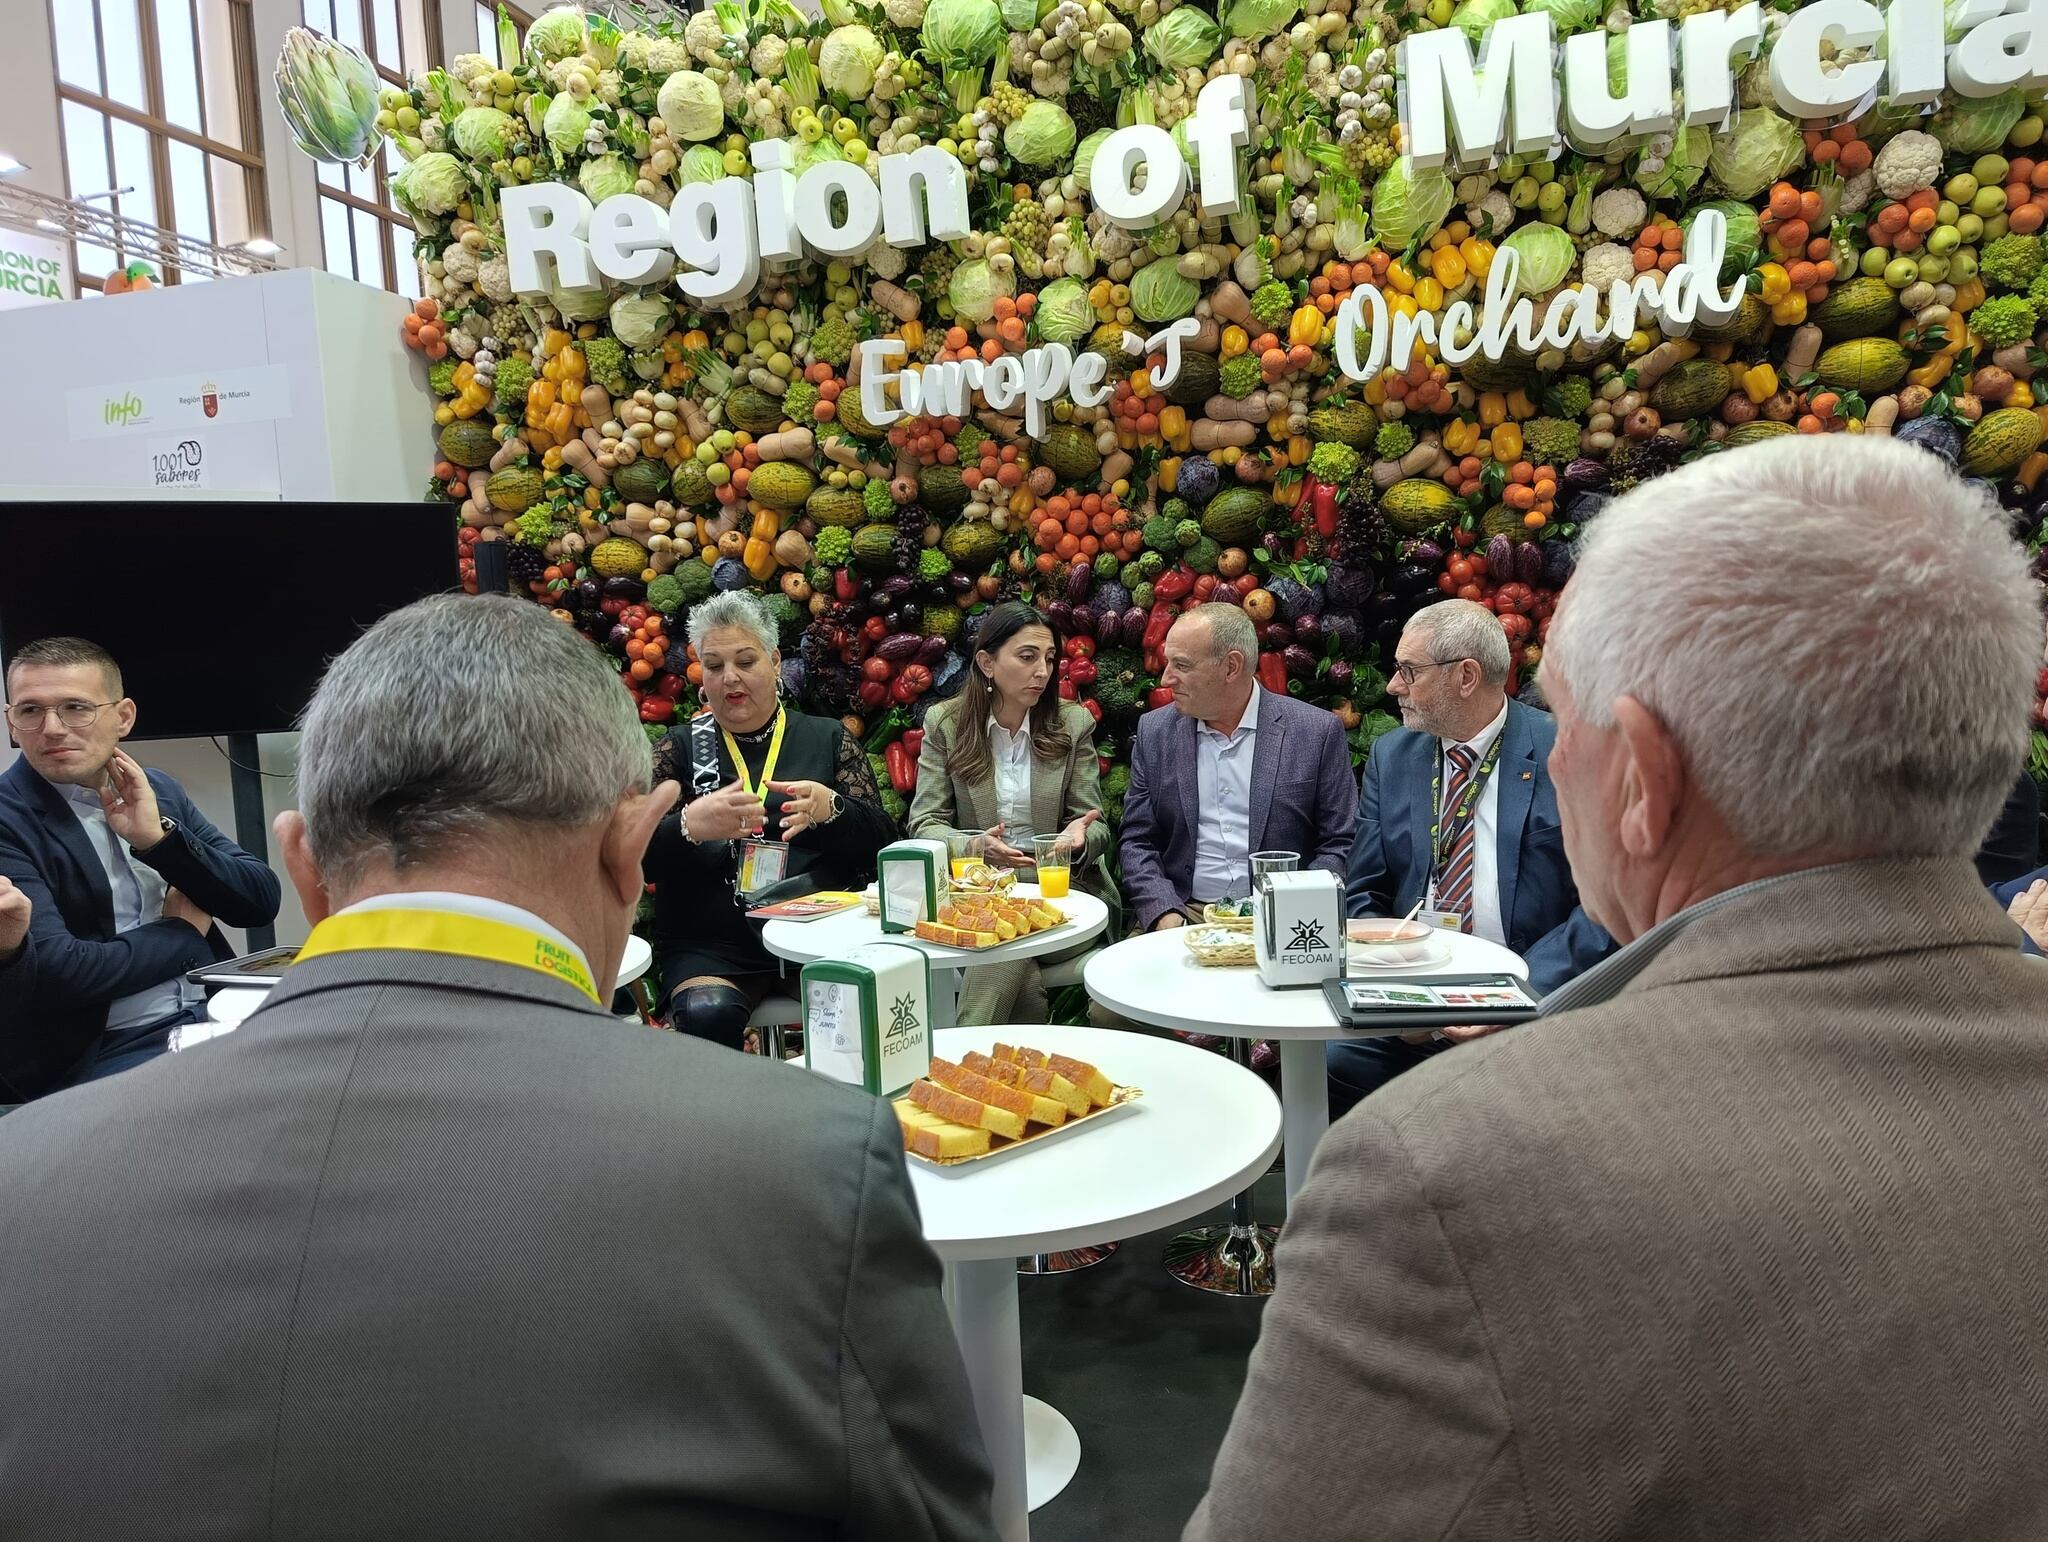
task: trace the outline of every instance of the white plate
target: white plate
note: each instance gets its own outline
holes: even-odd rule
[[[1373,957],[1366,950],[1374,945],[1354,942],[1350,943],[1347,957],[1351,968],[1378,971],[1408,970],[1447,962],[1452,954],[1447,939],[1432,936],[1404,945],[1416,949],[1416,956],[1395,960]]]

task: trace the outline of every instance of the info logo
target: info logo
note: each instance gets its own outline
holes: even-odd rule
[[[125,427],[141,418],[143,411],[143,403],[140,397],[131,392],[120,398],[109,398],[104,402],[102,415],[104,423],[116,427]]]

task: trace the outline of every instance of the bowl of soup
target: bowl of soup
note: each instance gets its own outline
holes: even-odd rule
[[[1410,966],[1435,962],[1448,956],[1448,948],[1440,929],[1420,921],[1391,918],[1360,918],[1346,924],[1351,958],[1355,962],[1384,967]]]

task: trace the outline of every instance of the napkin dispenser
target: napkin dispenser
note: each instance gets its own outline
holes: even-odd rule
[[[801,973],[806,1066],[882,1097],[892,1097],[928,1073],[931,1061],[930,966],[926,953],[904,944],[870,943],[839,957],[806,964]]]
[[[1263,875],[1254,902],[1255,963],[1262,983],[1273,989],[1317,988],[1327,979],[1342,977],[1344,966],[1343,888],[1338,876],[1324,869],[1308,870]]]
[[[878,855],[878,883],[881,929],[886,935],[911,932],[920,921],[936,921],[944,892],[950,881],[950,863],[947,845],[940,840],[908,839],[886,845]]]

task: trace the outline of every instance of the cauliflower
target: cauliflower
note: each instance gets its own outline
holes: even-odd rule
[[[2013,295],[1988,298],[1968,314],[1970,328],[1993,350],[2002,349],[2025,341],[2032,335],[2038,319],[2033,305],[2026,299]]]
[[[1647,218],[1647,206],[1641,194],[1632,187],[1618,186],[1599,193],[1593,200],[1591,213],[1594,226],[1601,234],[1618,240],[1630,238],[1641,229]]]
[[[1860,212],[1872,202],[1877,190],[1875,173],[1867,168],[1844,180],[1836,211],[1841,214]]]
[[[466,286],[474,282],[479,274],[479,259],[474,251],[458,242],[447,247],[441,256],[445,278],[459,286]]]
[[[788,41],[777,34],[767,34],[754,43],[750,56],[750,64],[756,76],[764,80],[774,80],[781,76],[786,62],[789,46]]]
[[[1476,232],[1482,231],[1495,238],[1505,234],[1514,221],[1514,208],[1505,190],[1493,185],[1480,198],[1465,207],[1466,218]]]
[[[1872,169],[1879,189],[1889,198],[1901,200],[1920,190],[1932,187],[1941,178],[1943,150],[1940,144],[1931,134],[1909,129],[1894,137],[1878,154]]]
[[[872,275],[885,280],[891,280],[901,277],[907,270],[907,259],[902,251],[879,239],[868,248],[861,258]]]
[[[475,282],[477,288],[491,301],[503,304],[511,302],[515,297],[510,281],[508,260],[502,253],[485,258],[479,265]]]
[[[630,31],[622,35],[619,56],[619,63],[639,68],[658,82],[673,73],[691,67],[691,53],[681,38]]]
[[[1628,248],[1616,243],[1606,242],[1589,248],[1582,257],[1582,282],[1604,291],[1617,282],[1627,282],[1637,276],[1633,258]]]
[[[707,63],[715,62],[725,57],[725,34],[722,22],[714,10],[704,10],[691,15],[685,29],[683,41],[690,54],[699,61]]]
[[[912,30],[921,27],[926,11],[926,0],[883,0],[883,8],[891,25],[899,29]]]

